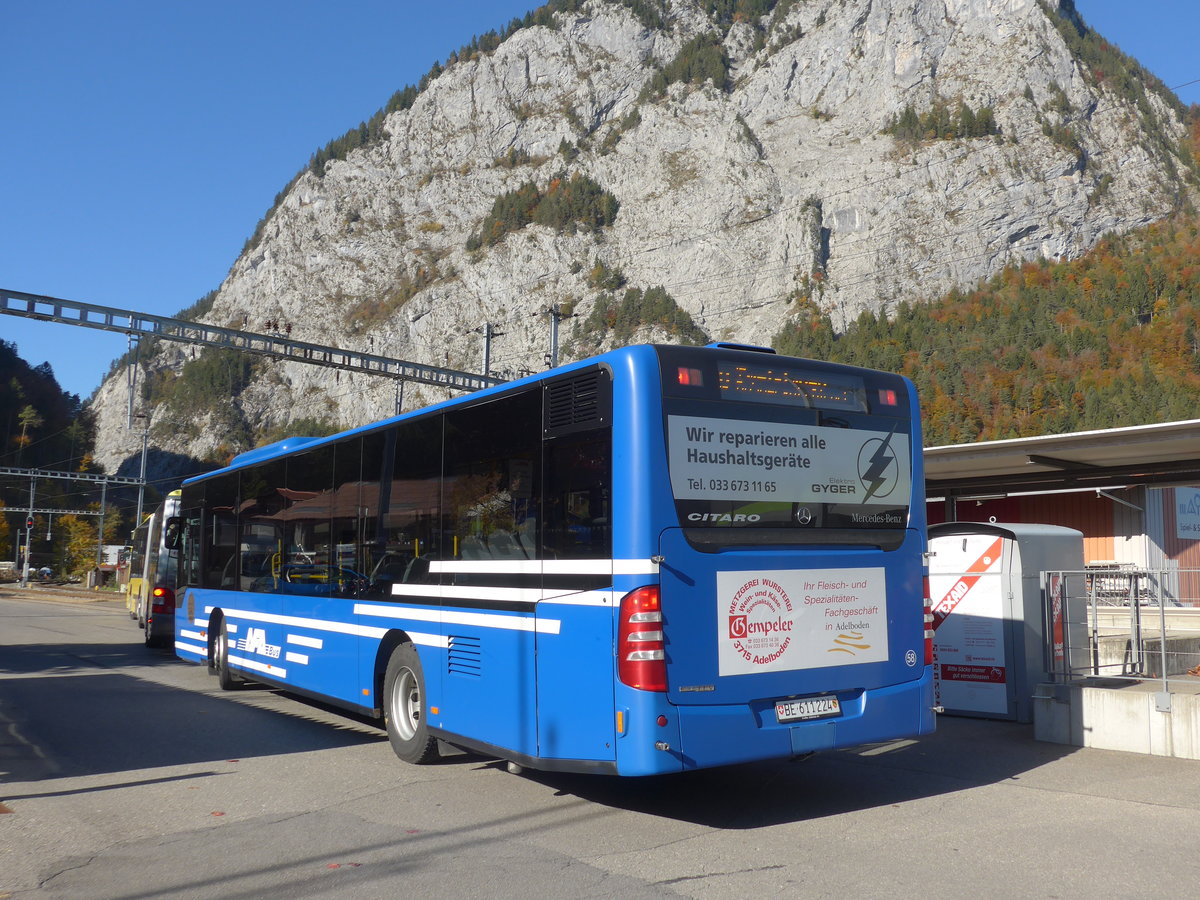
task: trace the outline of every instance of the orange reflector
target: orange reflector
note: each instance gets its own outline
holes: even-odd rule
[[[430,715],[439,715],[440,711],[438,707],[434,706],[435,707],[430,707]]]
[[[624,734],[624,718],[622,710],[616,710],[616,730],[618,734]]]

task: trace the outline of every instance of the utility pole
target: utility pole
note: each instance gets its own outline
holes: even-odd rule
[[[484,334],[485,338],[484,351],[483,373],[485,379],[490,379],[491,342],[494,337],[502,336],[506,333],[496,331],[492,323],[488,322],[484,327]]]
[[[127,428],[132,428],[134,416],[134,411],[140,352],[140,337],[132,332],[127,332],[127,354],[131,359],[126,371],[127,379]]]
[[[107,480],[103,480],[102,487],[100,514],[97,542],[95,581],[93,588],[99,587],[100,575],[100,568],[102,564],[103,539],[104,533],[105,512],[107,485]]]
[[[554,368],[558,366],[559,346],[559,323],[564,319],[573,318],[575,314],[564,314],[561,310],[561,304],[546,308],[551,320],[550,342],[551,348],[547,358],[549,368]]]
[[[22,586],[28,588],[32,537],[32,530],[36,476],[30,481],[30,496],[26,522],[25,552],[22,573]]]
[[[134,525],[135,530],[141,525],[143,512],[148,446],[148,437],[150,426],[150,416],[145,413],[138,413],[133,418],[142,419],[142,444],[138,493],[137,510]]]

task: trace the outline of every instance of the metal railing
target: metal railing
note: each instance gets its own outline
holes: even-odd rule
[[[1142,681],[1161,680],[1165,692],[1172,682],[1200,683],[1200,569],[1137,569],[1124,566],[1073,571],[1051,571],[1042,573],[1045,602],[1046,668],[1056,682],[1098,676]]]

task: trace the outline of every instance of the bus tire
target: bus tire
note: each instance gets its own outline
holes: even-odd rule
[[[393,750],[401,760],[414,764],[427,764],[439,758],[437,739],[429,735],[425,713],[426,694],[423,673],[418,653],[412,643],[403,643],[396,647],[389,660],[385,676],[383,706],[385,724]]]
[[[218,679],[219,686],[224,690],[233,690],[238,688],[241,682],[234,674],[229,667],[228,652],[229,643],[227,629],[222,618],[214,640],[213,659],[213,669]]]

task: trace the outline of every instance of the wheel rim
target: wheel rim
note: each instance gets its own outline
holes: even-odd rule
[[[416,734],[421,715],[421,699],[419,686],[415,675],[411,669],[406,668],[401,670],[393,685],[391,703],[396,731],[403,740],[411,740]]]
[[[222,672],[226,668],[227,638],[226,634],[223,628],[218,634],[216,639],[214,667],[218,672]]]

